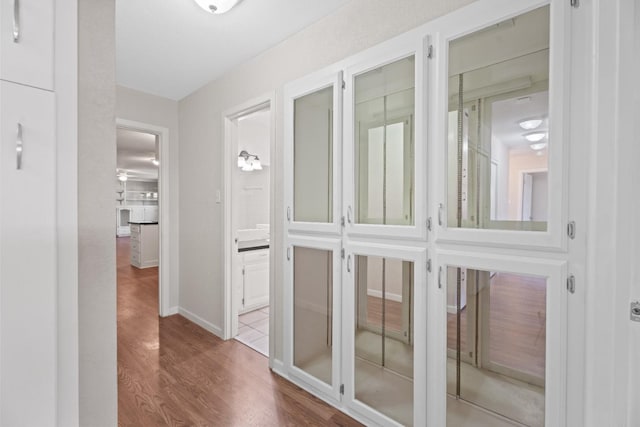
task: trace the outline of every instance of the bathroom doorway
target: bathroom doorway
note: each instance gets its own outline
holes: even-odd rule
[[[226,213],[225,228],[228,238],[226,249],[227,270],[226,297],[225,338],[233,338],[268,357],[270,353],[269,349],[270,313],[271,292],[270,287],[272,272],[271,263],[272,179],[271,151],[273,130],[271,101],[256,104],[226,118],[225,147],[229,155],[224,157],[230,165],[225,165],[225,189]]]

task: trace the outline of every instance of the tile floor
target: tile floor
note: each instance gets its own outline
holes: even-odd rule
[[[269,307],[265,307],[260,309],[243,314],[239,316],[239,323],[238,334],[235,339],[262,354],[269,357]]]

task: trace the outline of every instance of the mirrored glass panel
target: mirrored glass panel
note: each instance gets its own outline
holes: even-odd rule
[[[414,225],[414,138],[415,58],[411,56],[355,77],[355,195],[355,222],[363,224]]]
[[[526,426],[543,426],[545,417],[546,308],[547,278],[516,274],[449,267],[447,271],[447,306],[448,316],[447,329],[448,357],[447,361],[448,425],[476,425],[469,409],[458,402],[462,401],[469,402]]]
[[[448,188],[448,227],[538,231],[547,231],[548,210],[548,146],[554,142],[549,140],[549,6],[545,6],[450,42],[449,47],[449,91],[447,184]]]
[[[294,145],[293,149],[294,161],[294,221],[321,223],[331,223],[333,219],[333,87],[329,87],[294,100]]]
[[[293,282],[294,298],[293,321],[294,336],[293,349],[293,365],[318,379],[330,385],[332,384],[332,335],[333,307],[332,303],[333,265],[333,252],[328,250],[314,249],[302,247],[294,247],[294,278]]]
[[[390,417],[404,425],[413,425],[413,277],[413,263],[408,261],[370,256],[356,256],[355,261],[356,292],[355,305],[356,323],[354,340],[355,344],[355,399]]]

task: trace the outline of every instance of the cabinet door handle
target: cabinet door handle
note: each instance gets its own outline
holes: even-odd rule
[[[17,123],[16,138],[16,162],[17,160],[16,166],[17,170],[23,169],[22,168],[22,162],[23,144],[22,127],[21,123]]]
[[[443,224],[443,205],[441,202],[438,207],[438,223],[441,227]]]
[[[351,255],[348,255],[347,260],[347,272],[351,273]]]
[[[18,44],[20,37],[20,0],[14,0],[13,5],[13,42]]]
[[[348,206],[347,213],[347,220],[349,224],[352,224],[352,210],[351,206]]]

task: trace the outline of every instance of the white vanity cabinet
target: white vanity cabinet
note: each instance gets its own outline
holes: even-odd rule
[[[250,311],[265,306],[269,305],[269,249],[260,249],[240,253],[242,268],[242,297],[240,311],[241,313]]]
[[[131,265],[140,268],[156,267],[159,263],[159,244],[158,223],[130,223]]]
[[[56,171],[55,102],[54,93],[10,82],[0,81],[0,197],[2,204],[0,215],[0,426],[47,426],[56,424],[56,322],[57,280],[56,199]],[[4,49],[0,55],[6,60]]]
[[[0,76],[1,80],[16,82],[29,86],[50,90],[54,88],[53,80],[54,76],[53,69],[54,18],[54,0],[0,0]]]

